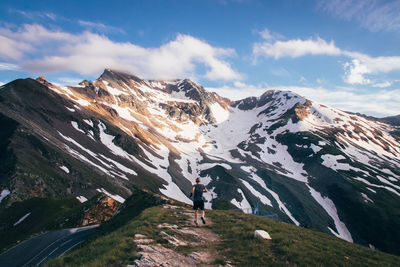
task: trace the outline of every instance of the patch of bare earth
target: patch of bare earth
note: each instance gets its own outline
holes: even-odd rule
[[[143,235],[135,235],[135,242],[140,251],[136,256],[140,259],[135,260],[133,265],[128,266],[179,266],[221,266],[215,263],[218,254],[214,248],[220,241],[220,237],[207,226],[213,223],[208,217],[205,225],[201,222],[196,226],[193,221],[193,211],[170,205],[165,205],[164,208],[169,209],[174,213],[178,220],[177,224],[162,223],[156,227],[160,230],[159,235],[166,242],[157,243],[153,240]]]

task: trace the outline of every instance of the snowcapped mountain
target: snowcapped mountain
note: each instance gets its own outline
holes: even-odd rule
[[[9,203],[34,196],[75,197],[82,201],[101,191],[121,202],[129,195],[134,186],[145,188],[184,202],[191,203],[188,197],[193,180],[199,175],[209,189],[206,206],[210,208],[222,201],[228,201],[245,212],[250,212],[257,206],[260,212],[287,222],[329,233],[349,241],[371,246],[399,255],[400,224],[400,140],[396,126],[348,113],[313,102],[289,91],[268,91],[258,98],[253,97],[234,102],[209,91],[189,80],[158,81],[141,79],[135,76],[107,69],[96,81],[84,81],[75,86],[60,87],[48,82],[43,78],[16,80],[0,88],[0,125],[1,129],[0,176],[2,198]]]

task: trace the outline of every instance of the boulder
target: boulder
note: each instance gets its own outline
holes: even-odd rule
[[[255,238],[267,239],[270,240],[271,238],[268,232],[267,232],[263,230],[255,230],[254,235]]]
[[[135,234],[134,237],[134,239],[145,239],[148,237],[142,234]]]

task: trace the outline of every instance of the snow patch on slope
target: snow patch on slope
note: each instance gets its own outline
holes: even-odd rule
[[[247,200],[243,192],[239,187],[237,190],[240,195],[241,193],[242,199],[242,201],[240,202],[237,201],[235,197],[233,200],[232,198],[231,203],[240,209],[242,209],[244,213],[251,214],[252,212],[252,208],[250,204]]]
[[[337,232],[328,227],[331,232],[335,235],[349,242],[353,242],[352,236],[351,235],[345,224],[341,221],[338,215],[337,210],[332,200],[331,200],[327,197],[323,197],[321,194],[314,189],[312,187],[308,186],[311,194],[314,199],[315,199],[334,221],[337,231]]]
[[[77,122],[73,121],[71,121],[72,126],[78,131],[84,134],[87,134],[82,130],[80,129]]]
[[[28,213],[21,217],[18,221],[13,224],[14,227],[19,224],[27,218],[31,213],[30,211],[29,213]]]
[[[83,121],[87,124],[92,127],[94,126],[92,120],[88,119],[83,119]]]
[[[58,167],[66,173],[69,174],[70,172],[70,170],[65,166],[60,166]]]
[[[89,104],[91,103],[86,100],[82,99],[77,99],[79,100],[73,100],[76,102],[80,105],[82,106],[86,106],[84,107],[91,105]]]
[[[203,163],[198,166],[198,170],[204,170],[212,168],[216,166],[222,166],[224,168],[228,170],[230,170],[233,168],[229,165],[224,163]]]
[[[341,160],[346,158],[342,155],[334,155],[324,154],[326,155],[322,155],[321,158],[323,160],[322,164],[327,167],[332,169],[336,171],[339,170],[346,170],[346,171],[350,170],[350,165],[346,163],[339,163],[338,160]]]
[[[78,196],[76,197],[78,200],[79,201],[82,203],[86,202],[88,199],[86,197],[82,196]]]
[[[105,162],[104,161],[100,159],[100,156],[108,160],[109,162],[114,163],[114,165],[122,171],[133,174],[133,175],[137,175],[137,173],[130,169],[117,162],[110,159],[100,154],[100,155],[95,153],[88,149],[87,149],[81,145],[73,139],[69,137],[65,136],[59,132],[58,132],[61,137],[73,144],[82,150],[98,161],[104,166],[107,168],[110,168],[110,164]],[[117,176],[127,180],[129,179],[124,174],[118,173],[112,170],[108,170],[101,166],[94,163],[93,160],[90,160],[86,157],[77,151],[64,144],[68,151],[73,155],[81,159],[100,170],[103,172],[112,176]]]
[[[271,201],[265,196],[259,192],[246,181],[242,179],[240,179],[241,181],[252,194],[258,198],[259,198],[262,203],[272,207],[273,206]]]
[[[75,110],[71,108],[65,107],[65,108],[71,112],[75,112]]]
[[[383,188],[399,196],[400,196],[400,193],[398,192],[394,189],[390,187],[386,186],[378,185],[371,183],[365,179],[358,177],[357,177],[353,178],[353,179],[364,183],[368,185],[369,186],[375,187],[378,188]],[[371,191],[375,191],[376,194],[376,191],[369,188],[367,188]]]
[[[363,197],[365,202],[368,203],[369,202],[374,203],[374,201],[368,197],[369,196],[364,193],[361,193],[362,197]]]
[[[253,180],[260,184],[267,192],[271,194],[271,195],[275,200],[278,204],[279,209],[283,212],[298,226],[301,224],[296,220],[292,214],[282,201],[280,199],[279,195],[269,188],[267,186],[260,176],[254,173],[251,173]]]
[[[208,189],[208,192],[203,193],[203,195],[206,201],[205,202],[205,208],[208,209],[212,209],[212,200],[216,198],[218,197],[216,196],[218,196],[216,192],[214,192],[215,188],[216,187],[212,187],[214,188]]]
[[[0,204],[1,202],[6,196],[10,194],[10,191],[6,189],[3,189],[0,194]]]
[[[114,195],[110,193],[103,188],[99,188],[101,189],[96,189],[98,192],[103,193],[110,197],[116,201],[120,203],[124,203],[125,201],[126,200],[122,197],[118,195]]]

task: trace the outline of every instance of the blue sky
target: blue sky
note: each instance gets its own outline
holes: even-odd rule
[[[106,67],[127,71],[144,78],[164,79],[181,78],[191,78],[208,89],[235,100],[252,95],[258,96],[268,89],[291,90],[312,100],[344,110],[378,116],[400,115],[400,1],[356,0],[263,1],[257,0],[172,1],[164,0],[152,1],[14,1],[2,0],[0,4],[0,83],[5,83],[14,79],[44,75],[48,80],[59,84],[72,85],[83,79],[96,79]]]

